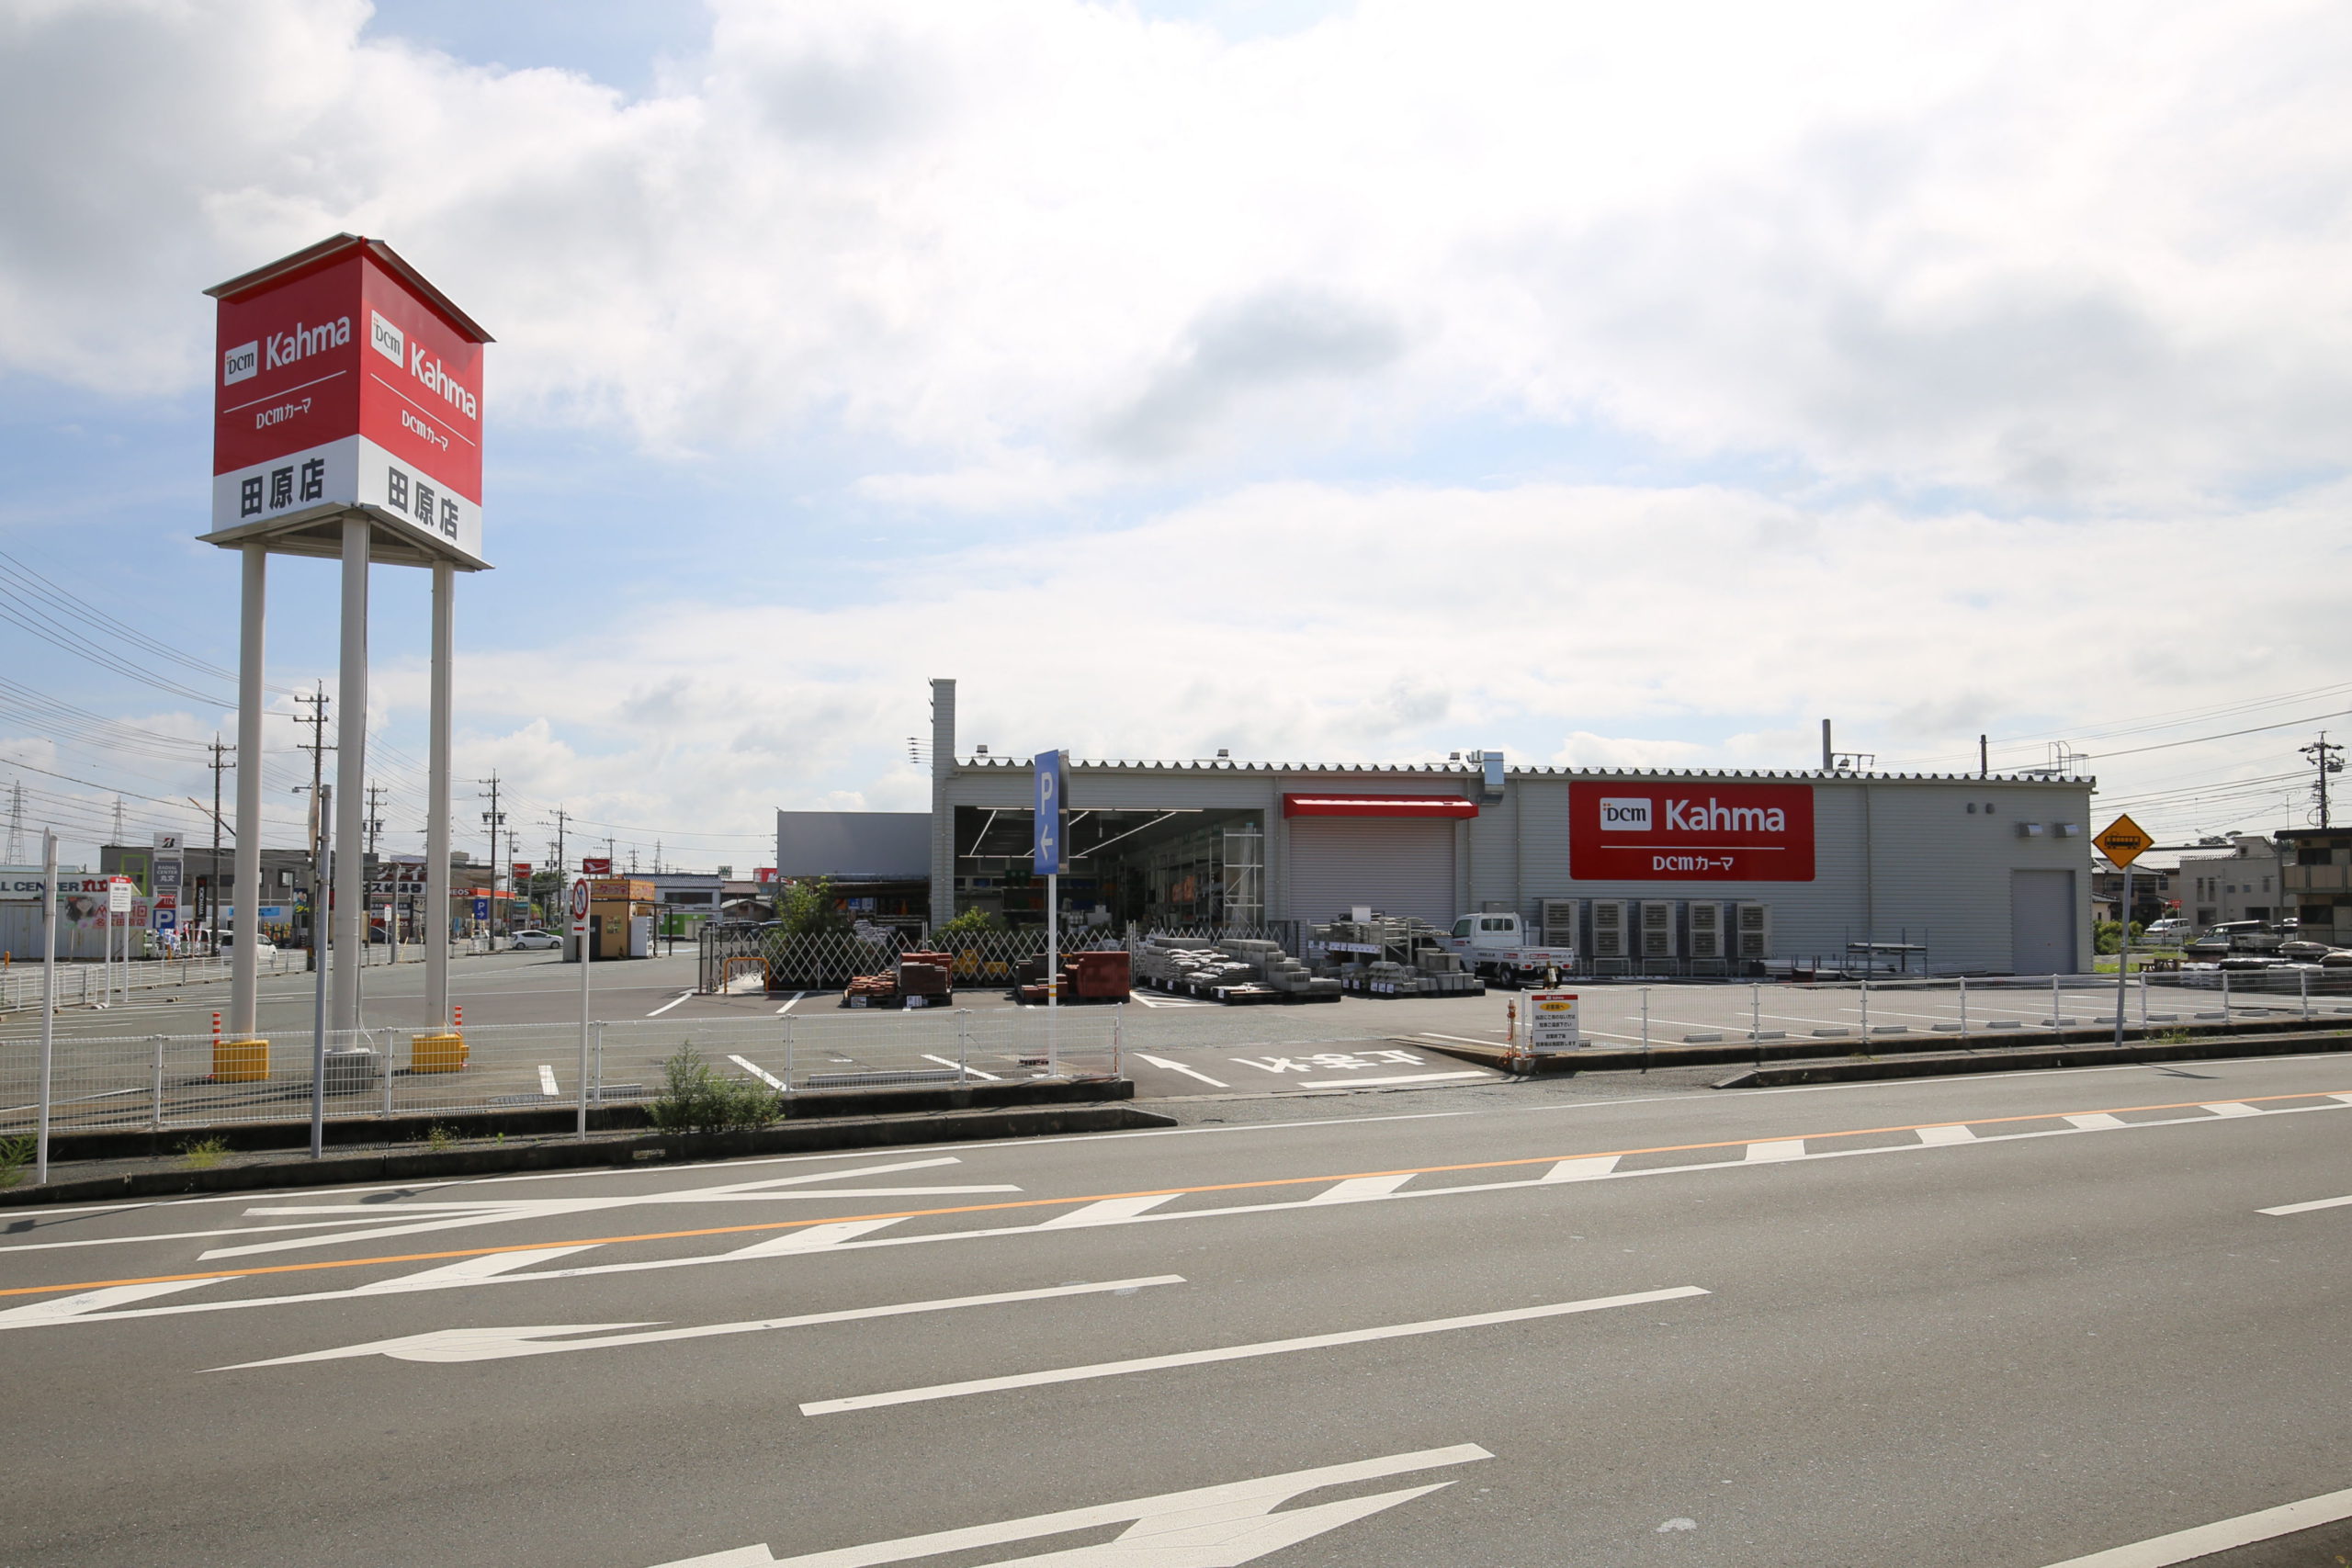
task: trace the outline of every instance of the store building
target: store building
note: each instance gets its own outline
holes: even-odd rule
[[[1363,908],[1442,924],[1480,910],[1516,910],[1553,942],[1570,943],[1613,973],[1727,973],[1756,960],[1843,960],[1858,942],[1914,949],[1914,971],[2034,974],[2078,970],[2090,955],[2089,779],[1847,773],[1688,773],[1515,767],[1491,750],[1441,764],[1358,766],[1206,760],[1167,762],[1071,759],[1067,768],[1065,912],[1110,923],[1266,925],[1290,934]],[[1043,920],[1042,889],[1029,874],[1031,760],[957,752],[953,681],[933,682],[933,799],[927,828],[931,919],[981,907],[1017,925]]]

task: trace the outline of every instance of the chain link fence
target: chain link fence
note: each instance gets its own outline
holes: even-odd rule
[[[231,974],[230,957],[190,953],[180,956],[136,960],[107,965],[87,962],[59,963],[55,967],[56,998],[61,1005],[83,1004],[104,996],[110,987],[119,994],[125,987],[138,990],[228,981]],[[41,1007],[44,991],[43,966],[37,960],[0,970],[0,1011]],[[271,949],[257,954],[257,974],[266,976],[300,972],[305,969],[304,951]]]
[[[644,1103],[662,1092],[665,1062],[686,1047],[723,1076],[741,1076],[791,1095],[900,1087],[955,1087],[1038,1078],[1116,1079],[1122,1073],[1123,1012],[1116,1008],[1062,1010],[1051,1019],[1039,1010],[880,1011],[854,1016],[674,1021],[646,1020],[591,1023],[583,1039],[578,1022],[468,1027],[460,1052],[435,1032],[404,1027],[330,1032],[324,1078],[326,1115],[338,1120]],[[61,1131],[188,1128],[307,1119],[312,1082],[313,1043],[307,1031],[253,1053],[210,1036],[84,1036],[55,1041],[51,1124]],[[0,1136],[22,1134],[38,1125],[39,1042],[0,1043]]]

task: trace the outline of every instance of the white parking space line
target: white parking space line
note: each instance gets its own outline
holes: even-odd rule
[[[809,993],[804,991],[797,993],[786,1003],[776,1010],[776,1015],[781,1016],[789,1013],[797,1003],[807,997]]]
[[[1322,1089],[1449,1081],[1488,1078],[1491,1075],[1483,1071],[1468,1070],[1430,1074],[1389,1076],[1345,1079],[1303,1080],[1295,1087],[1303,1089]]]
[[[1001,1081],[1001,1076],[988,1073],[935,1055],[922,1054],[922,1058],[945,1067],[957,1068],[972,1077],[987,1081]]]
[[[1457,1043],[1477,1045],[1492,1049],[1504,1049],[1505,1043],[1425,1031],[1419,1033],[1416,1038]]]
[[[729,1055],[729,1060],[777,1090],[788,1090],[788,1086],[784,1082],[740,1055]]]
[[[537,1069],[541,1092],[549,1097],[560,1095],[560,1090],[551,1065],[540,1065]]]
[[[1183,1065],[1159,1057],[1148,1055],[1138,1052],[1137,1055],[1139,1059],[1152,1066],[1182,1074],[1218,1089],[1229,1089],[1229,1085]]]
[[[1707,1295],[1704,1288],[1684,1287],[1342,1332],[1044,1371],[801,1404],[800,1410],[811,1416],[965,1396],[978,1393],[1197,1365],[1473,1328]]]
[[[1131,999],[1145,1007],[1151,1009],[1193,1009],[1217,1006],[1221,1004],[1197,1000],[1149,996],[1140,991],[1130,992]]]
[[[695,994],[692,990],[682,992],[675,998],[646,1015],[647,1018],[658,1017],[684,1002]]]
[[[1977,1135],[1966,1124],[1919,1128],[1916,1132],[1921,1144],[1929,1146],[1964,1144],[1977,1141]]]
[[[1806,1153],[1804,1140],[1800,1138],[1758,1142],[1747,1145],[1743,1157],[1747,1163],[1761,1163],[1803,1158]]]
[[[2352,1206],[2352,1195],[2300,1202],[2263,1209],[2256,1212],[2267,1215],[2283,1216],[2338,1207]]]
[[[2352,1517],[2352,1488],[2051,1564],[2048,1568],[2165,1568],[2240,1547]]]

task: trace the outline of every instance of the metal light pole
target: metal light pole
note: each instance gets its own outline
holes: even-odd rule
[[[592,923],[589,909],[589,886],[585,876],[576,880],[571,894],[571,908],[581,965],[581,1014],[579,1042],[579,1101],[576,1134],[583,1142],[587,1135],[587,1111],[586,1089],[590,1063],[591,1007],[590,969],[593,955]]]
[[[332,897],[333,785],[321,784],[316,804],[316,829],[312,882],[311,939],[313,947],[314,1006],[310,1153],[314,1159],[323,1157],[323,1082],[326,1051],[328,961],[333,952],[327,905]]]

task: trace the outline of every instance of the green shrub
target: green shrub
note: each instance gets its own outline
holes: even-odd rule
[[[966,910],[934,930],[933,939],[944,943],[961,938],[974,937],[1001,928],[1001,924],[989,911],[977,907]]]
[[[184,1144],[182,1153],[185,1163],[191,1169],[207,1169],[220,1165],[229,1150],[225,1137],[214,1136]]]
[[[716,1072],[691,1045],[685,1045],[663,1062],[664,1084],[662,1093],[650,1104],[649,1114],[655,1128],[668,1134],[708,1134],[737,1130],[757,1130],[781,1118],[785,1108],[784,1095],[767,1086],[746,1078],[725,1078]]]
[[[37,1152],[36,1140],[30,1134],[0,1140],[0,1188],[13,1187],[20,1180],[24,1168],[35,1159]]]

